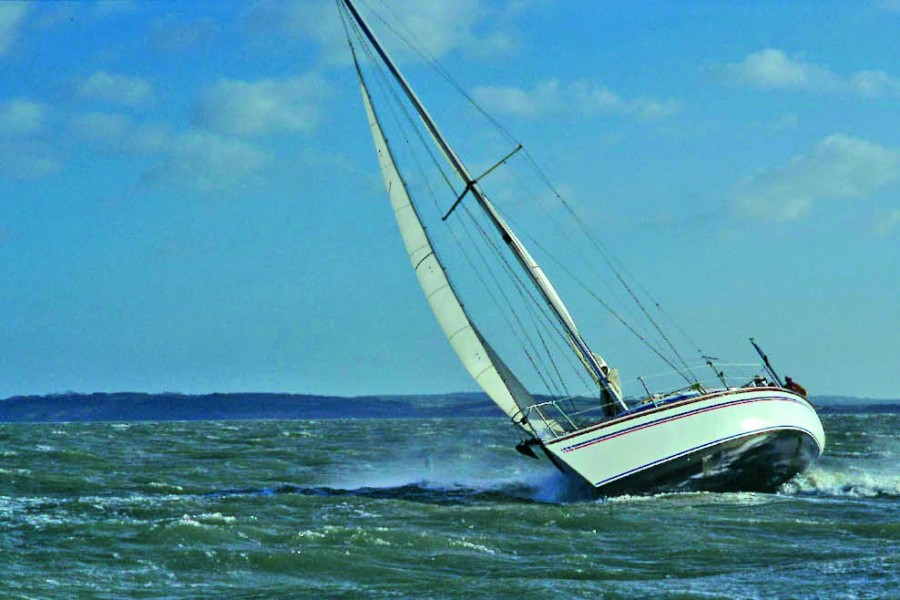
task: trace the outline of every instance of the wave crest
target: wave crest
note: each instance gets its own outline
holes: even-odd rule
[[[851,468],[846,470],[830,469],[823,467],[813,467],[808,471],[796,477],[782,486],[781,492],[790,495],[820,495],[870,498],[875,497],[900,497],[900,476],[896,472],[866,471]]]

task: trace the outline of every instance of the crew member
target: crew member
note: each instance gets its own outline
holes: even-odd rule
[[[806,389],[801,385],[793,380],[790,376],[785,376],[785,389],[789,390],[798,394],[805,398],[807,397],[808,393]]]

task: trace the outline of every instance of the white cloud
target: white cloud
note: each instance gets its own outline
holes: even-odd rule
[[[15,179],[35,179],[49,174],[61,168],[61,163],[53,149],[43,142],[27,140],[14,140],[12,141],[0,141],[0,172]]]
[[[98,141],[116,141],[129,136],[133,128],[131,117],[121,114],[92,112],[74,117],[72,121],[72,130],[83,139]]]
[[[18,98],[0,104],[0,137],[8,137],[35,134],[43,129],[47,118],[48,110],[45,104],[22,98]]]
[[[343,31],[335,4],[326,0],[300,0],[288,1],[264,0],[257,3],[249,14],[247,22],[249,29],[254,32],[266,36],[274,34],[309,38],[325,47],[329,55],[337,55],[340,49],[346,54]],[[338,62],[347,62],[345,58]]]
[[[473,98],[491,112],[500,113],[529,118],[573,112],[582,114],[609,113],[648,119],[656,119],[670,116],[679,110],[678,104],[671,101],[664,101],[641,97],[626,99],[607,88],[588,81],[576,81],[563,86],[556,80],[545,80],[529,90],[508,86],[479,86],[472,91]]]
[[[81,140],[91,143],[108,152],[132,154],[153,154],[165,151],[175,138],[168,129],[156,124],[136,124],[130,116],[114,113],[93,112],[73,117],[70,124],[70,131]]]
[[[148,102],[152,97],[152,87],[148,81],[139,77],[131,77],[107,73],[103,71],[98,71],[78,84],[77,91],[80,96],[85,99],[106,101],[129,106],[136,106]]]
[[[900,178],[900,152],[871,142],[842,135],[831,135],[817,145],[811,153],[796,157],[786,165],[757,174],[742,184],[735,194],[734,205],[739,215],[770,221],[791,221],[805,216],[815,202],[830,200],[856,200],[864,198],[872,192]]]
[[[136,123],[130,116],[117,113],[92,112],[75,117],[70,121],[69,132],[79,140],[100,151],[114,154],[143,156],[156,158],[159,162],[143,176],[143,183],[150,185],[162,185],[178,187],[204,193],[221,191],[236,187],[269,164],[272,158],[269,152],[254,143],[197,129],[176,133],[163,126],[153,123]]]
[[[803,89],[819,89],[836,86],[837,82],[836,77],[826,69],[807,63],[794,60],[788,57],[780,50],[768,48],[750,54],[740,63],[727,65],[726,70],[729,75],[738,80],[756,86],[766,88]]]
[[[880,215],[873,228],[874,233],[880,236],[890,236],[900,225],[900,209],[895,208],[886,211]]]
[[[723,67],[723,72],[731,79],[756,87],[767,89],[780,89],[816,92],[849,92],[869,97],[892,96],[900,96],[900,80],[882,71],[865,70],[846,76],[839,75],[825,67],[790,58],[780,50],[768,48],[747,55],[742,62],[728,64]]]
[[[42,138],[45,130],[49,111],[45,104],[23,98],[19,98],[0,103],[0,172],[7,176],[17,179],[35,179],[58,170],[61,164],[51,144]]]
[[[172,141],[165,159],[145,176],[144,182],[152,185],[159,184],[180,186],[203,193],[226,190],[234,187],[266,166],[273,159],[269,153],[255,145],[242,140],[220,136],[209,132],[192,130],[178,136]]]
[[[253,82],[224,79],[204,92],[195,111],[195,120],[197,124],[214,132],[231,135],[250,136],[266,135],[281,132],[310,131],[318,124],[322,104],[330,92],[326,82],[317,74],[309,74],[303,77],[281,80],[266,79]]]
[[[550,105],[541,101],[547,99],[554,100],[558,94],[558,81],[546,81],[539,84],[530,91],[511,86],[478,86],[473,90],[472,95],[475,100],[483,105],[490,111],[509,114],[521,117],[534,117],[541,113],[543,108]]]
[[[0,56],[4,56],[9,50],[14,42],[18,38],[20,28],[24,20],[32,5],[27,2],[0,2]]]
[[[381,4],[378,17],[359,6],[365,17],[378,31],[380,37],[398,59],[406,60],[414,57],[414,53],[393,35],[391,28],[395,29],[433,57],[438,58],[457,50],[480,57],[509,52],[515,47],[514,36],[509,27],[510,15],[518,10],[515,6],[506,8],[507,15],[488,8],[484,0],[457,0],[453,2],[444,2],[413,0],[394,0],[388,5]],[[251,30],[268,35],[274,33],[308,38],[321,45],[329,62],[343,64],[350,60],[343,28],[333,0],[295,0],[291,2],[263,1],[249,15],[248,24]],[[391,24],[389,28],[380,22],[379,16]],[[402,24],[393,16],[402,14]]]
[[[900,79],[892,77],[881,71],[861,71],[852,76],[849,83],[851,88],[861,95],[872,97],[887,96],[896,96],[900,97]]]
[[[400,0],[390,5],[395,15],[402,15],[403,24],[417,42],[422,44],[427,52],[434,57],[441,57],[457,49],[481,56],[494,52],[507,52],[513,48],[512,36],[509,32],[489,27],[486,23],[490,13],[480,0],[457,0],[453,2],[422,2],[418,0]]]

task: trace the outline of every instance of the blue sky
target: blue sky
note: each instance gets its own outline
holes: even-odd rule
[[[217,3],[0,3],[0,396],[66,391],[270,391],[345,395],[474,390],[434,323],[408,264],[384,195],[358,92],[334,4],[310,2]],[[817,393],[893,398],[900,394],[900,70],[900,6],[899,2],[585,2],[460,0],[456,2],[388,2],[392,9],[477,101],[528,147],[554,182],[639,280],[653,291],[705,350],[737,360],[752,358],[745,338],[756,335],[779,366]],[[430,106],[447,98],[429,95],[426,67],[381,29]],[[637,360],[600,326],[598,349],[630,377]],[[463,158],[481,166],[502,155],[504,148],[462,144]],[[451,122],[447,135],[463,138]]]

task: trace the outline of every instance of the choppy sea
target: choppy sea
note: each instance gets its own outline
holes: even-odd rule
[[[522,457],[513,450],[517,438],[504,420],[491,418],[447,419],[29,424],[0,424],[0,598],[613,598],[900,598],[900,414],[823,415],[829,446],[817,465],[773,494],[697,493],[602,499],[580,496],[549,464]]]

